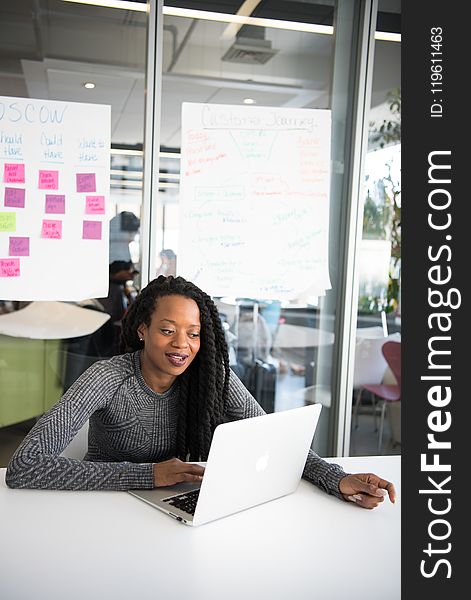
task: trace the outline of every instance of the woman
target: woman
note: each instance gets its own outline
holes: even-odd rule
[[[123,322],[122,343],[124,354],[94,364],[80,376],[51,410],[41,417],[14,454],[7,469],[6,482],[9,487],[82,490],[123,490],[164,486],[186,481],[200,481],[205,468],[184,461],[203,461],[207,458],[214,429],[222,422],[258,416],[265,413],[230,369],[226,341],[217,308],[210,297],[193,284],[180,277],[159,276],[145,287],[131,306]],[[327,463],[310,450],[303,477],[339,498],[352,501],[365,508],[375,508],[388,493],[391,501],[395,500],[394,485],[372,474],[347,475],[338,465]],[[59,456],[89,418],[88,451],[83,461]]]

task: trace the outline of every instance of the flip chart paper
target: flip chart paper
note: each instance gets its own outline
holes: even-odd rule
[[[10,188],[6,187],[4,191],[4,207],[20,208],[24,208],[25,204],[25,188]]]
[[[0,150],[0,259],[16,259],[15,275],[1,279],[0,299],[7,300],[46,301],[80,301],[87,298],[101,298],[108,294],[109,237],[109,217],[107,206],[110,190],[110,134],[111,106],[0,96],[0,129],[3,135]],[[87,214],[98,224],[86,229],[84,238],[83,221]],[[10,238],[29,238],[29,254],[25,245]],[[88,203],[90,213],[86,212],[86,195],[100,199]],[[51,275],[44,284],[44,272],[45,267]]]
[[[184,103],[182,110],[182,139],[180,201],[180,238],[178,272],[212,295],[287,300],[323,295],[331,287],[328,269],[328,249],[331,113],[327,110],[302,109]]]

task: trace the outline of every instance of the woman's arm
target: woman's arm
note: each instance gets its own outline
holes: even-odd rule
[[[338,465],[334,463],[329,463],[316,454],[313,450],[309,450],[303,474],[303,478],[324,490],[324,491],[337,497],[343,500],[343,496],[340,491],[339,486],[340,480],[348,474]]]
[[[88,419],[95,411],[104,408],[122,379],[116,377],[116,371],[109,367],[108,361],[99,361],[81,375],[56,405],[40,418],[15,452],[8,466],[5,480],[9,487],[72,490],[125,490],[135,488],[153,488],[153,467],[151,463],[136,464],[129,462],[90,462],[59,456]]]

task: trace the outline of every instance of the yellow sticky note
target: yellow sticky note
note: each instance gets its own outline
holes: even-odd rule
[[[16,232],[16,212],[0,212],[0,232]]]

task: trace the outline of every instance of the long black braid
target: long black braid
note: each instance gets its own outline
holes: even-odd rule
[[[219,313],[212,299],[197,286],[181,277],[160,276],[142,289],[123,320],[121,342],[121,352],[133,352],[143,348],[144,344],[139,338],[137,330],[141,324],[150,325],[157,299],[168,295],[178,295],[193,299],[198,305],[200,312],[201,329],[200,338],[201,342],[199,351],[189,367],[179,376],[180,400],[177,436],[177,456],[184,461],[188,456],[191,461],[206,460],[214,431],[217,425],[223,422],[224,407],[227,401],[229,385],[229,362],[228,349]]]

